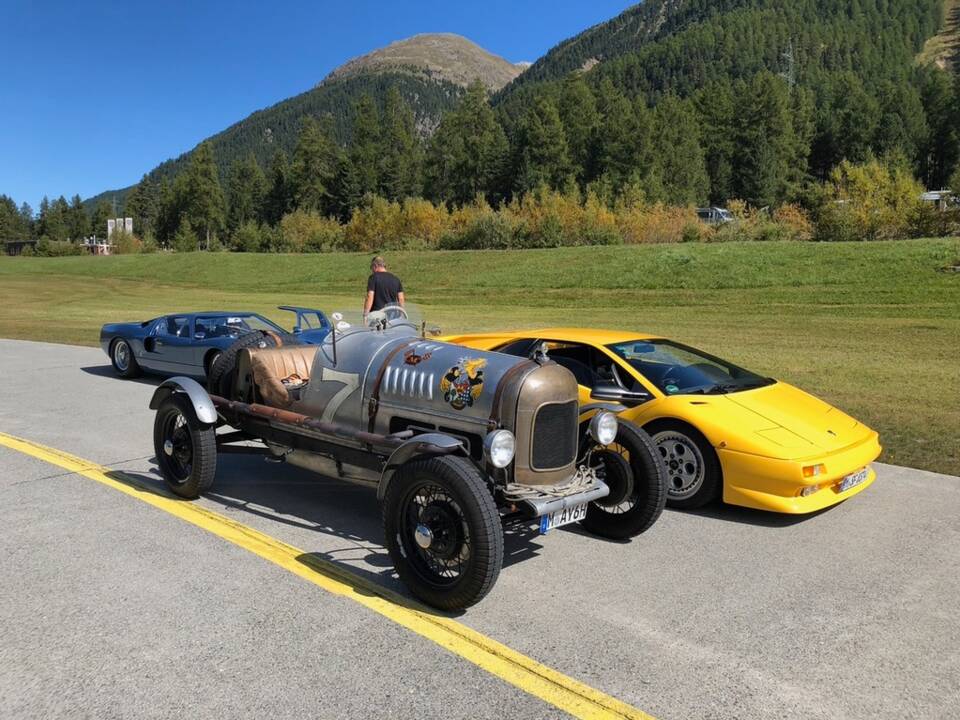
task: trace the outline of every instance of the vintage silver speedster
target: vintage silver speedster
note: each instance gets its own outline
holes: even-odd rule
[[[156,410],[154,441],[158,465],[170,489],[182,497],[195,498],[210,488],[215,476],[217,453],[257,445],[269,457],[328,476],[374,486],[381,503],[386,545],[398,574],[417,598],[442,609],[460,609],[479,601],[495,584],[503,559],[503,518],[537,522],[542,532],[575,521],[597,535],[618,539],[633,537],[651,526],[663,510],[665,494],[663,469],[644,431],[615,417],[616,407],[578,407],[577,383],[571,372],[541,356],[527,359],[494,352],[477,351],[431,339],[401,308],[393,308],[353,325],[334,313],[334,329],[321,345],[283,345],[242,338],[233,351],[225,353],[213,393],[188,378],[172,378],[158,387],[149,406]]]

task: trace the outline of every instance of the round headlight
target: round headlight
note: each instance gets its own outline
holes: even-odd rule
[[[618,422],[616,417],[612,412],[600,411],[591,419],[589,427],[590,434],[595,441],[601,445],[610,445],[616,438],[618,427]]]
[[[493,432],[487,435],[484,441],[484,449],[487,460],[496,468],[503,468],[510,464],[514,457],[516,444],[514,434],[508,430],[502,429]]]

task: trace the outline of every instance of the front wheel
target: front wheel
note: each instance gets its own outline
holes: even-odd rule
[[[494,499],[483,477],[469,461],[459,456],[442,456],[415,460],[401,467],[388,486],[383,505],[383,515],[386,545],[400,578],[416,597],[433,606],[445,610],[461,610],[480,601],[494,585],[501,569],[503,554],[503,531]]]
[[[591,454],[591,464],[611,490],[609,495],[591,503],[582,524],[591,533],[612,539],[626,539],[636,536],[650,528],[660,516],[664,508],[666,497],[666,481],[663,467],[647,432],[620,418],[615,442],[595,451]]]
[[[195,499],[212,486],[216,471],[217,452],[216,448],[215,427],[200,422],[189,399],[184,394],[174,393],[162,402],[155,417],[154,434],[155,453],[161,474],[172,492],[187,499]]]
[[[657,422],[650,427],[651,437],[665,466],[667,477],[667,503],[670,507],[680,509],[693,509],[701,507],[720,496],[722,488],[722,470],[715,451],[703,435],[691,427],[680,422]]]

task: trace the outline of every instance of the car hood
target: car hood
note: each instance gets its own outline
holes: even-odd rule
[[[760,435],[782,447],[800,449],[807,444],[826,452],[843,449],[863,440],[873,432],[869,428],[833,406],[787,383],[779,382],[768,386],[740,392],[731,393],[725,396],[729,401],[762,417],[777,428],[757,431]]]

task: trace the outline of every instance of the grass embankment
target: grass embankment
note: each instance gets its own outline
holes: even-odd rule
[[[887,461],[960,475],[960,274],[936,271],[960,256],[960,243],[954,239],[844,244],[780,243],[590,247],[552,250],[392,253],[390,267],[403,278],[410,300],[424,306],[426,316],[448,332],[565,324],[626,328],[667,335],[728,358],[757,371],[792,382],[832,402],[880,431]],[[368,271],[366,254],[296,255],[189,254],[95,258],[0,258],[0,336],[93,345],[104,322],[145,319],[169,312],[199,309],[251,309],[282,319],[274,307],[285,302],[357,311]]]

